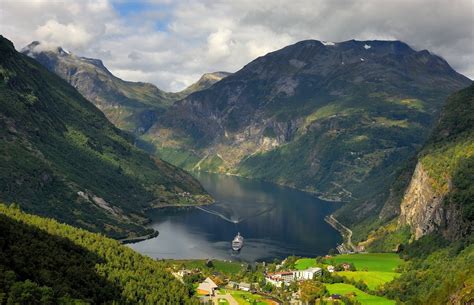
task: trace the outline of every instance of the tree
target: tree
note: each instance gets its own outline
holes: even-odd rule
[[[314,303],[316,299],[318,299],[325,295],[327,293],[327,289],[326,288],[322,283],[317,281],[308,280],[306,281],[302,281],[300,284],[300,297],[301,301],[308,303]]]
[[[27,305],[46,305],[53,304],[54,297],[53,290],[49,287],[42,287],[35,283],[30,281],[31,280],[27,280],[23,282],[17,282],[11,287],[9,297],[7,301],[7,305],[14,305],[18,304]]]

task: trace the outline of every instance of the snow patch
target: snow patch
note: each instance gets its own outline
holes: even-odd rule
[[[334,42],[326,41],[322,41],[322,44],[326,46],[335,46],[335,43]]]
[[[363,47],[367,50],[371,48],[371,46],[367,44],[366,43]]]

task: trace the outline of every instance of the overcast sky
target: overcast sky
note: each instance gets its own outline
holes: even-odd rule
[[[183,0],[125,1],[108,1],[0,0],[0,33],[14,42],[18,50],[35,39],[50,45],[60,45],[78,55],[102,59],[107,67],[116,75],[126,80],[145,81],[153,83],[165,90],[179,90],[197,80],[202,73],[214,71],[225,71],[234,72],[253,59],[274,50],[304,39],[314,39],[330,41],[377,39],[402,40],[418,50],[427,49],[443,57],[459,72],[474,79],[474,0],[291,0],[285,1],[233,0],[187,1]]]

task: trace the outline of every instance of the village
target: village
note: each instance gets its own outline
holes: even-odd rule
[[[175,277],[188,286],[199,299],[202,304],[240,305],[255,304],[290,304],[294,305],[307,304],[361,304],[357,299],[362,297],[377,298],[381,300],[387,300],[375,295],[374,290],[368,287],[367,283],[360,279],[359,275],[372,272],[364,266],[359,272],[351,259],[356,257],[356,261],[365,254],[347,254],[340,255],[311,258],[289,257],[282,261],[250,263],[214,260],[207,260],[167,261],[168,266]],[[339,287],[345,287],[347,290],[340,290]]]

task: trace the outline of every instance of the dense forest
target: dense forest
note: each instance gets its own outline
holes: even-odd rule
[[[386,285],[383,290],[383,294],[388,297],[396,300],[405,304],[470,304],[474,298],[474,250],[473,237],[466,238],[453,243],[446,240],[441,236],[433,234],[433,235],[426,236],[410,245],[402,252],[402,257],[407,259],[407,264],[404,265],[401,276]]]
[[[54,220],[28,214],[23,212],[16,206],[8,206],[0,204],[0,284],[0,304],[148,304],[197,304],[190,291],[170,274],[161,263],[137,253],[116,241],[100,235],[59,223]]]

